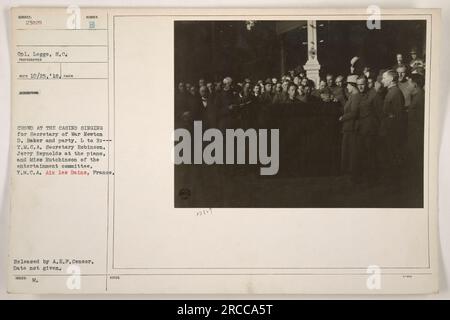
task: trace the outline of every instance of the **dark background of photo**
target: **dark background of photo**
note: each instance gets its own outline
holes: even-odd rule
[[[277,34],[277,21],[257,21],[251,30],[247,29],[245,21],[175,21],[175,80],[196,83],[201,78],[218,81],[227,75],[239,80],[249,76],[252,80],[265,79],[269,77],[281,77],[281,43],[284,41],[285,71],[304,65],[307,59],[307,34],[306,21],[300,26],[282,34]],[[350,59],[354,56],[359,56],[375,71],[393,66],[396,61],[396,53],[403,53],[405,63],[410,61],[409,53],[412,47],[417,49],[419,57],[424,58],[426,31],[426,20],[403,20],[381,21],[381,29],[368,30],[365,19],[355,21],[317,21],[318,59],[321,66],[321,77],[328,73],[345,75],[349,73]]]

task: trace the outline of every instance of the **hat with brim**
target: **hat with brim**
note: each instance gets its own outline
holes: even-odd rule
[[[347,77],[347,81],[346,81],[347,83],[356,84],[358,76],[356,75],[350,75]]]

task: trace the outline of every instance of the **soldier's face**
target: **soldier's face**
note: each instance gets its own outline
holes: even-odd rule
[[[373,88],[374,84],[372,79],[368,79],[367,84],[367,86],[369,89]]]
[[[416,60],[417,56],[415,53],[411,53],[411,56],[412,60]]]
[[[366,89],[366,83],[365,81],[361,79],[362,80],[358,80],[357,83],[357,87],[359,92],[363,93]]]
[[[403,62],[403,56],[401,54],[397,54],[397,60],[399,63]]]
[[[348,83],[347,84],[347,89],[349,93],[353,93],[355,89],[355,88],[352,84]]]
[[[266,84],[265,86],[265,90],[268,92],[270,92],[272,88],[272,85],[270,84]]]
[[[406,72],[405,68],[398,68],[397,71],[399,77],[399,81],[403,81],[404,77],[405,79]]]
[[[390,77],[387,73],[383,73],[382,80],[383,85],[384,87],[388,87],[391,83],[392,81],[392,77]]]
[[[337,80],[336,78],[335,84],[336,82],[336,86],[341,87],[342,87],[342,80],[343,79],[339,78]]]
[[[327,77],[326,80],[328,86],[331,87],[333,84],[333,78],[331,77]]]
[[[319,86],[320,89],[324,89],[326,86],[326,85],[325,81],[320,81]]]
[[[178,86],[178,88],[180,92],[184,92],[184,88],[185,90],[184,85],[183,82],[182,84],[181,82]]]

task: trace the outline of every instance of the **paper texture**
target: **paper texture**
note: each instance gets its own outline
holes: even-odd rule
[[[215,293],[284,294],[311,293],[434,293],[438,291],[437,234],[438,74],[439,70],[440,10],[381,10],[381,30],[366,30],[366,22],[372,19],[365,9],[338,10],[286,9],[176,9],[70,8],[11,8],[12,38],[11,240],[9,259],[9,293]],[[358,68],[352,56],[371,58],[375,82],[381,65],[391,70],[401,47],[409,73],[425,76],[423,123],[418,131],[423,157],[419,167],[399,177],[394,175],[391,182],[356,182],[340,168],[343,138],[340,116],[346,112],[337,95],[323,96],[318,90],[327,73],[344,75],[344,82],[351,82],[350,68]],[[279,153],[274,154],[275,136],[266,135],[273,152],[270,164],[259,155],[253,165],[225,164],[206,165],[205,154],[194,145],[192,152],[202,155],[201,164],[174,164],[180,155],[173,151],[179,127],[193,133],[193,112],[177,109],[179,83],[191,82],[197,96],[201,80],[222,86],[220,93],[203,104],[207,111],[216,105],[217,134],[228,128],[240,128],[279,129]],[[226,125],[227,109],[221,114],[226,88],[224,77],[233,77],[233,88],[243,87],[247,76],[253,84],[260,79],[278,82],[297,82],[295,76],[280,78],[299,65],[312,84],[295,87],[314,91],[318,107],[309,113],[290,106],[281,117],[272,97],[260,124],[250,123],[264,111],[241,108],[230,116],[230,127]],[[324,102],[336,107],[336,114],[316,133],[316,128],[294,131],[330,118],[327,112],[315,115]],[[418,49],[424,70],[409,66],[411,47]],[[386,34],[407,34],[412,27],[415,35],[398,42]],[[263,175],[261,170],[277,163],[275,174]],[[215,127],[203,115],[203,130]],[[408,163],[409,153],[404,152],[400,168]],[[310,110],[309,102],[295,101],[306,105],[303,110]],[[352,54],[351,48],[367,48]],[[254,73],[241,77],[247,69]],[[275,53],[264,53],[272,46]],[[357,122],[363,123],[362,111]]]

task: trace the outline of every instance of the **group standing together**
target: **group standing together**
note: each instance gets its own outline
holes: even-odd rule
[[[354,57],[351,61],[349,76],[327,74],[317,84],[310,80],[303,71],[290,71],[279,79],[269,78],[253,82],[248,77],[235,85],[231,77],[226,77],[220,82],[209,82],[201,78],[197,85],[181,82],[176,89],[175,98],[176,125],[187,127],[195,120],[201,120],[207,127],[220,129],[257,126],[258,113],[268,106],[274,107],[291,104],[301,109],[302,105],[330,104],[330,107],[339,108],[340,115],[338,119],[342,129],[341,160],[341,173],[350,175],[354,182],[374,182],[379,176],[394,177],[401,168],[414,170],[419,174],[423,159],[424,99],[424,86],[425,64],[417,56],[416,50],[411,50],[411,60],[408,64],[404,62],[402,54],[397,54],[395,64],[390,68],[381,70],[376,77],[368,66],[361,65],[361,59]]]

